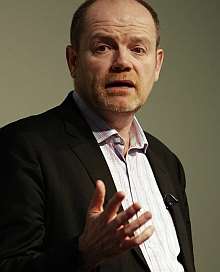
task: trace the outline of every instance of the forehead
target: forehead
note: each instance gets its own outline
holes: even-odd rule
[[[154,21],[150,13],[144,6],[137,2],[133,0],[98,0],[89,8],[87,12],[85,17],[84,30],[87,35],[92,36],[97,32],[101,31],[110,34],[114,30],[114,34],[121,35],[129,36],[140,35],[145,36],[150,39],[156,39],[156,29]]]

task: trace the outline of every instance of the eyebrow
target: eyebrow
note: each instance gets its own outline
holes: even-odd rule
[[[139,42],[143,43],[143,42],[148,44],[151,43],[150,39],[149,39],[145,36],[132,36],[130,39],[131,41],[135,43],[139,43]]]
[[[98,32],[91,36],[91,39],[94,40],[99,39],[108,42],[115,42],[116,39],[117,41],[117,35],[108,34],[104,32]],[[150,39],[143,35],[137,35],[139,34],[132,36],[129,37],[129,41],[133,42],[134,43],[142,43],[149,44],[151,43]]]
[[[95,35],[91,36],[91,40],[100,40],[109,41],[113,41],[117,39],[117,37],[115,36],[105,34],[101,33],[96,33]]]

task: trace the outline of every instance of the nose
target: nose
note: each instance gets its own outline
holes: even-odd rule
[[[127,48],[117,48],[119,49],[115,50],[113,57],[113,59],[111,67],[111,71],[114,72],[128,72],[132,69],[132,65],[130,60],[129,59],[129,54],[126,49]]]

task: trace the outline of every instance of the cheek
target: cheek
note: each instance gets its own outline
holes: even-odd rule
[[[142,101],[143,102],[146,100],[150,93],[154,83],[155,79],[155,62],[146,62],[146,63],[139,66],[137,70],[138,78],[138,95],[139,97]]]
[[[110,70],[109,69],[110,63],[109,58],[105,57],[107,58],[101,57],[103,58],[92,57],[91,56],[87,62],[87,66],[90,71],[95,75],[98,76],[105,73]]]
[[[100,91],[103,87],[105,83],[106,79],[106,78],[108,75],[109,70],[109,66],[107,64],[104,60],[100,61],[94,60],[90,60],[89,64],[88,62],[87,75],[88,75],[87,78],[89,82],[90,86],[91,84],[93,88],[98,90]]]
[[[146,85],[150,85],[154,82],[155,78],[155,62],[151,63],[146,63],[145,66],[144,64],[140,70],[140,78],[142,82],[142,84],[146,86]]]

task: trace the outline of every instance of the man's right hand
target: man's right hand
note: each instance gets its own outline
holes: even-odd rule
[[[146,223],[151,217],[151,213],[146,212],[137,218],[132,218],[137,216],[137,212],[140,211],[141,207],[138,203],[135,203],[125,210],[119,213],[118,212],[122,202],[125,197],[124,193],[118,192],[112,197],[106,206],[105,211],[103,207],[105,198],[105,185],[100,179],[96,183],[96,189],[89,205],[85,227],[83,232],[79,239],[79,250],[82,256],[83,264],[82,270],[89,271],[107,259],[118,255],[130,249],[138,246],[146,240],[152,235],[154,229],[152,225],[148,227],[138,235],[134,235],[134,232]],[[132,219],[130,223],[128,219]]]

